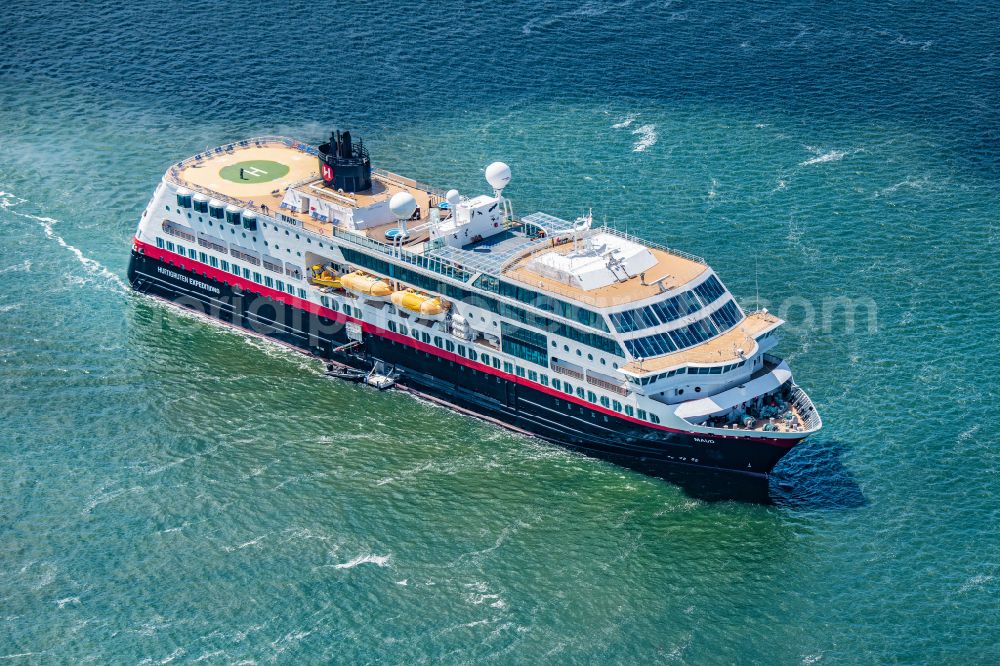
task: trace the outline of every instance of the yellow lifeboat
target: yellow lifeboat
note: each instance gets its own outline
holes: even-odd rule
[[[421,319],[438,320],[443,318],[448,307],[440,298],[421,293],[413,289],[407,289],[393,292],[391,296],[392,303],[398,307],[412,313]]]
[[[392,290],[388,282],[377,277],[367,274],[362,271],[356,271],[340,277],[340,284],[344,288],[363,297],[380,300],[385,300],[392,294]]]
[[[315,285],[337,289],[342,287],[339,277],[332,271],[317,264],[312,267],[312,276],[310,280]]]

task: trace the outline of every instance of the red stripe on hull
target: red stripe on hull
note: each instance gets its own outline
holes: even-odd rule
[[[724,435],[677,429],[655,424],[608,409],[577,397],[499,370],[491,366],[472,362],[459,355],[443,350],[410,337],[393,332],[303,299],[201,263],[182,255],[159,248],[134,238],[133,242],[135,250],[148,256],[223,283],[273,299],[315,315],[341,322],[353,322],[359,324],[365,332],[397,342],[450,361],[548,394],[554,397],[583,406],[591,410],[650,428],[692,436],[759,443],[789,449],[805,438],[788,439],[758,438]],[[190,262],[196,263],[193,267],[187,267]]]

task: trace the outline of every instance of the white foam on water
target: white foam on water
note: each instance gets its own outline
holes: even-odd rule
[[[184,655],[186,653],[185,648],[179,647],[169,655],[158,662],[160,664],[167,664],[173,661],[177,658]]]
[[[4,274],[14,272],[30,272],[31,267],[32,263],[29,258],[18,264],[10,266],[0,269],[0,274]]]
[[[824,152],[820,148],[813,146],[805,145],[806,150],[814,153],[816,156],[798,163],[800,167],[839,161],[846,157],[860,152],[864,152],[864,148],[860,147],[852,150],[831,150]]]
[[[94,496],[83,511],[84,515],[90,514],[97,506],[110,502],[126,494],[141,493],[145,490],[141,485],[129,488],[116,490]],[[103,491],[103,487],[99,492]]]
[[[52,218],[29,215],[25,214],[26,217],[33,218],[41,224],[44,232],[49,239],[54,240],[61,246],[70,251],[89,272],[104,278],[110,283],[114,284],[120,291],[125,292],[127,288],[123,280],[98,262],[85,256],[80,249],[66,242],[64,238],[55,232],[53,226],[59,222]]]
[[[207,652],[194,659],[193,663],[197,663],[209,659],[222,656],[226,654],[225,650],[214,650],[216,651]]]
[[[882,189],[876,191],[872,194],[875,198],[893,193],[903,188],[908,188],[918,190],[922,189],[928,185],[930,181],[928,177],[917,179],[908,177],[904,180]]]
[[[63,609],[66,605],[71,604],[80,604],[80,597],[67,597],[55,601],[59,609]]]
[[[233,552],[244,549],[249,547],[258,545],[265,539],[266,535],[263,535],[251,540],[235,546],[224,546],[223,549],[227,552]]]
[[[385,567],[389,565],[390,555],[378,555],[366,554],[368,555],[359,556],[345,563],[336,564],[335,569],[350,569],[363,564],[374,564],[380,567]]]
[[[27,200],[16,196],[16,195],[4,191],[0,191],[0,208],[5,209],[9,209],[26,202]]]
[[[1,314],[17,310],[21,308],[21,304],[9,304],[0,306],[0,314]]]
[[[820,164],[829,162],[838,161],[847,155],[846,151],[832,150],[799,163],[799,166],[808,166],[816,164]]]
[[[119,292],[123,293],[127,291],[124,281],[117,275],[95,260],[88,257],[78,248],[70,244],[54,230],[59,221],[50,217],[35,215],[14,210],[16,206],[29,201],[6,192],[0,192],[0,207],[17,216],[38,222],[47,238],[54,241],[62,247],[72,253],[88,272],[103,279],[109,284],[113,285]]]
[[[620,129],[627,128],[633,124],[637,118],[637,114],[628,114],[625,118],[618,122],[610,126],[615,129]]]
[[[640,137],[633,147],[632,152],[643,152],[657,143],[658,138],[656,133],[654,124],[646,124],[638,127],[632,131],[632,134]]]

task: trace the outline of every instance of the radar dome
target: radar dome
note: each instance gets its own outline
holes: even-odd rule
[[[416,199],[408,192],[402,191],[393,195],[389,202],[389,207],[391,211],[396,218],[405,220],[411,218],[416,209],[417,205]]]
[[[510,168],[507,164],[500,162],[494,162],[487,167],[485,171],[485,176],[488,183],[497,191],[502,191],[506,185],[511,181],[511,172]]]
[[[450,189],[446,194],[445,198],[449,205],[452,209],[460,203],[460,195],[457,189]]]

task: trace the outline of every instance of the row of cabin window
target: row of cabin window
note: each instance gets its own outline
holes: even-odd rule
[[[338,302],[324,295],[319,297],[322,305],[334,311],[338,311],[342,310],[347,316],[351,316],[359,320],[363,318],[363,313],[360,308],[354,307],[352,312],[352,306],[346,303],[341,306]],[[392,325],[394,322],[390,322]]]
[[[384,276],[396,279],[424,290],[441,294],[450,299],[492,312],[546,332],[564,337],[574,341],[623,358],[624,354],[617,341],[596,333],[585,332],[575,327],[561,323],[483,295],[442,281],[351,248],[342,247],[341,251],[348,262]]]
[[[743,366],[748,362],[745,360],[739,362],[723,366],[705,367],[684,367],[676,369],[663,373],[657,375],[644,377],[637,381],[631,378],[632,383],[638,383],[645,386],[653,383],[662,379],[666,379],[676,375],[687,374],[724,374]]]
[[[181,255],[210,266],[279,291],[304,299],[308,297],[306,290],[273,278],[269,276],[262,276],[260,272],[255,272],[224,260],[220,260],[216,257],[179,244],[156,237],[156,247]]]
[[[177,204],[179,208],[193,209],[195,212],[206,213],[212,218],[220,220],[224,219],[227,223],[237,226],[242,225],[246,230],[255,231],[257,228],[257,221],[254,217],[246,218],[238,212],[225,211],[225,207],[211,205],[207,202],[199,201],[192,201],[191,195],[183,195],[177,194]],[[171,207],[165,206],[166,210],[169,211]]]
[[[556,298],[538,293],[536,290],[519,286],[489,275],[481,275],[474,283],[475,287],[501,295],[562,317],[605,332],[610,332],[602,315],[597,312],[571,304]]]
[[[661,419],[656,414],[648,413],[642,409],[637,410],[631,405],[623,405],[618,400],[613,400],[606,396],[602,396],[598,397],[594,392],[578,386],[574,388],[570,382],[564,380],[552,379],[552,386],[557,390],[561,390],[570,395],[575,394],[577,397],[585,399],[592,403],[598,403],[604,407],[612,409],[620,413],[624,413],[628,416],[636,416],[640,419],[649,421],[655,424],[661,423]]]
[[[261,259],[256,252],[244,252],[242,248],[231,245],[228,251],[232,256],[245,262],[255,265],[263,264],[265,268],[275,273],[288,276],[297,279],[301,279],[301,272],[296,268],[284,267]],[[195,236],[182,229],[188,229],[165,219],[161,225],[165,233],[177,237],[182,238],[191,242],[195,242]],[[198,237],[197,243],[202,246],[223,253],[227,252],[226,248],[205,238]],[[267,246],[269,242],[265,241],[263,245]],[[301,252],[297,252],[297,256],[301,256]],[[276,243],[275,249],[280,249]],[[256,242],[256,237],[252,238]],[[217,239],[223,242],[223,239]]]
[[[241,223],[240,213],[227,213],[223,207],[209,206],[208,202],[193,200],[191,195],[177,195],[178,206],[182,208],[193,208],[196,212],[207,213],[212,217],[220,220],[224,219],[232,224],[237,225]],[[244,216],[242,220],[243,227],[254,232],[257,228],[256,219],[247,220]],[[283,216],[290,222],[294,224],[297,220]],[[306,236],[307,243],[312,245],[312,239]],[[324,248],[323,242],[319,240],[318,244],[320,248]],[[284,229],[285,235],[290,236],[290,230]],[[295,239],[300,240],[300,234],[294,233]],[[262,223],[262,228],[267,229],[267,223]],[[263,245],[268,246],[269,242],[265,240]],[[170,206],[166,205],[166,210],[170,212]],[[278,245],[274,244],[275,249],[280,249]],[[297,251],[296,254],[301,257],[301,252]],[[191,219],[191,213],[186,214]],[[210,219],[209,226],[213,225]],[[292,251],[286,248],[287,253]],[[276,230],[278,225],[273,225]],[[256,242],[256,236],[252,239]],[[198,221],[202,221],[201,216]]]
[[[242,225],[246,230],[257,231],[257,220],[252,217],[248,219],[240,214],[226,211],[224,207],[210,206],[208,202],[196,201],[192,203],[190,195],[177,195],[179,208],[193,208],[196,212],[208,214],[212,218],[225,221],[234,225]],[[312,239],[307,236],[306,241],[311,245]],[[290,236],[289,230],[285,229],[285,235]],[[182,198],[187,200],[187,206],[182,202]],[[300,235],[296,233],[295,238],[300,240]],[[319,242],[320,249],[324,247],[323,243]],[[262,224],[263,228],[267,228],[266,222]],[[164,207],[170,212],[169,205]],[[192,217],[189,212],[188,217]],[[267,240],[264,245],[268,245]]]

